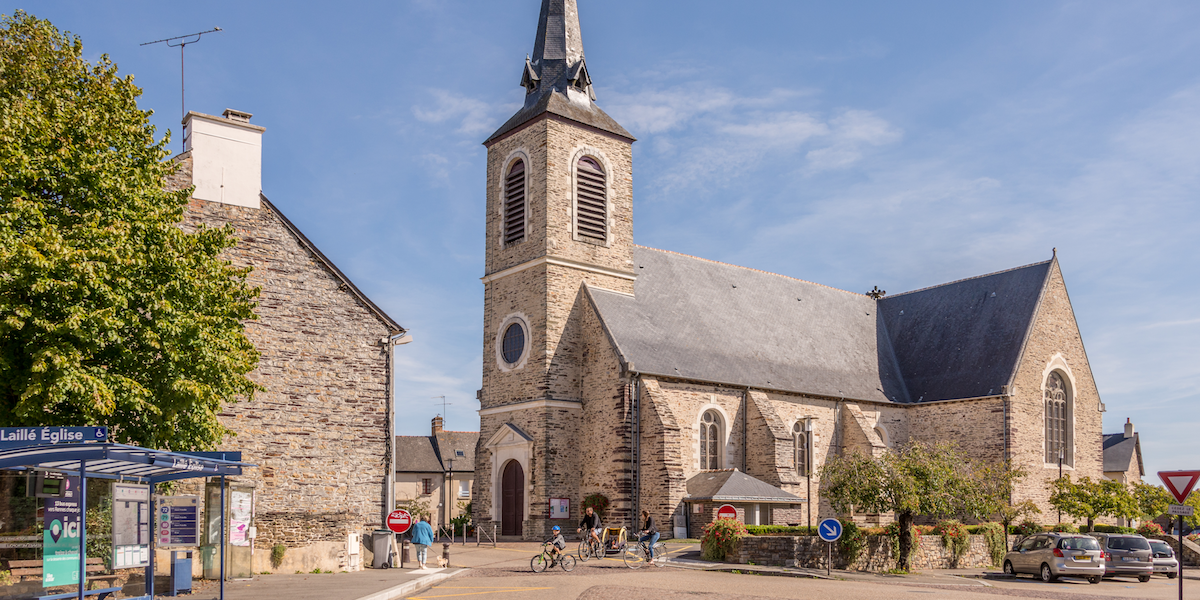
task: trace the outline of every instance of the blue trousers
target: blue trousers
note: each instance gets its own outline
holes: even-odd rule
[[[660,538],[660,534],[656,532],[656,533],[644,535],[639,538],[639,542],[645,542],[649,540],[650,555],[650,559],[653,560],[654,558],[654,547]]]

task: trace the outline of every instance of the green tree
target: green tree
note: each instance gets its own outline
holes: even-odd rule
[[[1191,506],[1195,509],[1192,517],[1184,517],[1184,519],[1190,527],[1195,528],[1200,527],[1200,492],[1192,491],[1186,499],[1185,504]],[[1174,500],[1172,497],[1172,504]]]
[[[1018,503],[1009,503],[1001,507],[997,512],[998,517],[1004,528],[1005,535],[1004,539],[1005,549],[1008,550],[1008,539],[1007,535],[1010,530],[1012,524],[1019,522],[1022,518],[1029,517],[1042,512],[1035,502],[1031,500],[1025,500]]]
[[[80,38],[57,30],[51,23],[21,12],[0,18],[0,424],[5,426],[108,425],[117,441],[169,449],[210,449],[228,433],[216,417],[224,403],[251,398],[258,387],[245,375],[255,368],[259,355],[244,334],[244,321],[251,319],[258,291],[246,285],[247,269],[233,268],[220,254],[235,244],[231,229],[205,229],[189,233],[179,227],[190,191],[167,192],[163,185],[175,167],[166,159],[168,138],[155,141],[149,114],[136,106],[141,90],[104,55],[95,64],[83,59]]]
[[[1147,484],[1137,481],[1133,486],[1131,492],[1141,520],[1152,520],[1166,513],[1169,505],[1173,503],[1173,498],[1163,487]]]
[[[877,460],[857,452],[828,459],[820,474],[824,494],[836,511],[844,513],[854,510],[870,513],[895,512],[899,527],[899,545],[898,568],[907,571],[911,569],[910,561],[914,542],[912,531],[914,517],[919,515],[940,518],[952,516],[972,516],[985,513],[989,507],[980,499],[987,495],[981,491],[977,465],[965,457],[953,444],[945,443],[930,445],[914,442],[887,452]]]
[[[1094,524],[1096,519],[1103,516],[1130,518],[1136,517],[1139,513],[1137,503],[1127,487],[1120,483],[1106,479],[1093,480],[1089,477],[1083,477],[1074,482],[1068,475],[1053,481],[1050,485],[1050,504],[1070,516],[1086,520],[1089,533],[1094,531]]]

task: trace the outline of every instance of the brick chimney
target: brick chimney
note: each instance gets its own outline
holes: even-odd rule
[[[1127,418],[1127,422],[1124,426],[1124,438],[1126,439],[1134,437],[1134,426],[1129,418]]]
[[[222,117],[189,111],[183,120],[184,130],[184,152],[192,152],[194,198],[209,201],[252,208],[260,208],[261,181],[262,135],[266,128],[250,124],[251,113],[226,108]]]
[[[435,416],[432,420],[431,425],[432,435],[436,435],[438,433],[443,431],[443,418],[440,416]]]

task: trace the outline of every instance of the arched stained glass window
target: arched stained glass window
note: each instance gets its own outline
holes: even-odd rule
[[[719,469],[720,457],[721,419],[715,410],[708,410],[702,415],[700,426],[700,469],[705,470]]]
[[[795,463],[797,474],[801,476],[808,476],[810,465],[808,441],[808,435],[804,430],[804,426],[802,422],[796,422],[793,427],[793,432],[795,456]]]
[[[506,177],[504,190],[503,231],[504,245],[510,245],[523,241],[525,236],[526,192],[526,168],[523,160],[517,160],[512,164]]]
[[[575,230],[580,239],[603,244],[607,242],[607,195],[606,174],[598,161],[590,157],[581,157],[577,163],[576,180]]]
[[[1044,396],[1045,402],[1046,453],[1045,458],[1045,463],[1057,463],[1061,455],[1065,464],[1069,464],[1071,459],[1070,402],[1069,390],[1061,374],[1057,371],[1053,371],[1046,380]]]

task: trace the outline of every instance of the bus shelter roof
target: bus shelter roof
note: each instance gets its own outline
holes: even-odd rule
[[[232,476],[241,475],[243,468],[255,466],[240,461],[240,452],[173,452],[113,443],[77,443],[27,446],[15,448],[0,449],[0,470],[43,470],[77,474],[81,466],[85,466],[87,478],[124,479],[154,484],[172,480],[201,477]]]

